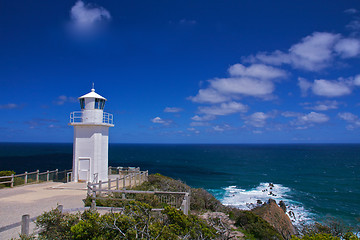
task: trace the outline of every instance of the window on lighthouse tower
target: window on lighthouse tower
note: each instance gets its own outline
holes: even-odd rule
[[[80,105],[81,109],[84,109],[85,107],[85,99],[81,98],[83,99],[80,99]]]
[[[105,101],[104,99],[100,99],[96,98],[95,101],[95,109],[104,109]]]

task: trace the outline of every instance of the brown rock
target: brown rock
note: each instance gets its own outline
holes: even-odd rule
[[[253,212],[254,213],[261,217],[271,225],[282,235],[284,239],[290,239],[292,235],[296,235],[297,233],[295,228],[292,224],[290,219],[285,213],[282,208],[281,208],[277,205],[275,200],[271,199],[269,199],[268,203],[256,208],[252,210]]]

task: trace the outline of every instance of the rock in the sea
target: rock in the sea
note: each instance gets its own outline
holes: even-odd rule
[[[283,209],[283,210],[286,214],[286,207],[285,203],[281,200],[279,203],[280,208]]]
[[[252,210],[252,212],[256,214],[261,217],[271,225],[282,235],[284,239],[290,239],[292,235],[296,235],[297,233],[295,228],[292,224],[290,218],[285,213],[283,209],[277,205],[276,201],[272,199],[269,199],[268,203],[263,204],[263,205]]]

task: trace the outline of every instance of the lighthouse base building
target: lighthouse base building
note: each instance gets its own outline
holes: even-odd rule
[[[81,107],[81,111],[77,112],[72,112],[70,115],[70,125],[74,127],[73,157],[72,181],[76,182],[80,181],[89,182],[108,181],[108,157],[109,127],[114,127],[112,114],[103,112],[106,99],[98,94],[92,88],[91,92],[79,98]]]

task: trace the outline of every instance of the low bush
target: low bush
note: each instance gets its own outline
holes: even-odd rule
[[[244,229],[247,233],[249,233],[256,239],[270,240],[277,239],[281,240],[283,239],[279,233],[267,222],[260,217],[249,211],[242,211],[237,213],[238,214],[237,219],[235,225],[240,227]]]
[[[36,224],[39,229],[40,227],[39,239],[77,239],[81,240],[90,239],[157,239],[161,240],[170,239],[214,239],[217,237],[215,229],[207,225],[206,222],[193,215],[186,216],[180,211],[172,207],[168,206],[160,213],[153,213],[150,206],[146,204],[134,201],[131,201],[126,204],[121,212],[117,213],[107,213],[101,216],[97,211],[88,210],[81,214],[64,214],[56,209],[46,212],[37,219]]]

